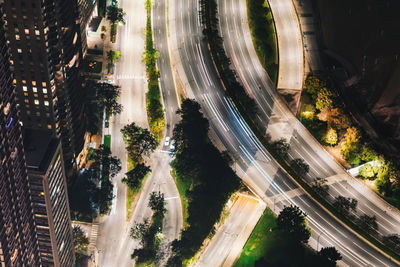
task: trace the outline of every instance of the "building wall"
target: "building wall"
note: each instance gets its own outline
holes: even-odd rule
[[[83,55],[86,55],[87,49],[87,35],[86,31],[87,27],[90,22],[90,19],[94,11],[97,4],[97,0],[78,0],[78,6],[80,17],[81,36],[82,42],[82,49]]]
[[[54,266],[69,267],[74,265],[74,252],[70,214],[68,203],[66,180],[62,158],[61,147],[58,140],[54,139],[50,145],[46,153],[46,157],[50,157],[50,160],[44,164],[43,162],[37,167],[30,166],[28,169],[29,180],[34,187],[32,190],[36,198],[33,198],[35,214],[41,214],[35,217],[38,230],[39,244],[43,266]],[[54,142],[58,143],[53,150]]]
[[[25,165],[24,151],[22,142],[21,129],[19,122],[19,117],[16,100],[15,89],[12,85],[11,74],[9,67],[8,51],[6,45],[5,34],[3,26],[3,22],[0,18],[0,197],[0,266],[41,266],[41,262],[39,257],[37,236],[30,195],[30,186],[27,175]],[[3,13],[3,0],[0,0],[0,13]]]
[[[13,82],[17,89],[17,96],[21,109],[21,119],[25,128],[40,129],[46,129],[61,138],[66,170],[69,177],[75,166],[75,159],[83,147],[85,129],[84,110],[84,93],[81,86],[82,82],[78,69],[82,55],[77,0],[15,0],[7,1],[5,7],[8,38],[11,49],[11,62],[15,77]]]

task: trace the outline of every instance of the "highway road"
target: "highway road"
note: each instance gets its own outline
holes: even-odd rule
[[[265,203],[258,199],[242,194],[237,194],[233,204],[229,210],[229,215],[223,225],[218,229],[216,233],[203,252],[194,266],[202,267],[219,266],[225,266],[229,267],[233,265],[236,260],[240,255],[243,248],[263,212],[265,208]]]
[[[114,49],[121,51],[122,56],[116,67],[115,80],[122,88],[119,100],[123,107],[123,112],[119,115],[111,117],[110,130],[112,137],[111,149],[114,155],[121,159],[122,165],[121,173],[114,180],[114,194],[116,195],[110,215],[105,217],[99,226],[99,233],[97,243],[97,248],[99,252],[99,266],[115,266],[122,267],[133,266],[133,261],[130,256],[134,249],[138,247],[139,242],[129,237],[129,229],[137,222],[142,222],[151,216],[151,210],[148,206],[148,200],[151,192],[160,190],[165,195],[167,212],[163,223],[164,240],[160,254],[167,252],[160,257],[162,262],[168,255],[170,242],[178,237],[182,226],[182,209],[177,189],[170,173],[169,163],[172,158],[167,151],[169,147],[162,146],[147,160],[153,171],[146,181],[130,221],[126,221],[126,186],[121,181],[127,171],[127,154],[120,130],[124,125],[133,122],[142,127],[148,127],[145,101],[147,86],[145,66],[142,61],[145,39],[143,32],[146,21],[146,15],[143,1],[134,1],[120,0],[119,4],[126,13],[126,26],[119,26],[117,40]],[[173,124],[178,120],[175,112],[178,106],[176,97],[163,99],[168,105],[166,113],[168,126],[167,134],[171,135]],[[160,65],[161,73],[171,71],[169,63],[162,60]],[[165,23],[155,23],[154,28],[165,27]],[[163,80],[162,87],[169,87],[168,81]]]
[[[211,129],[218,137],[227,149],[236,159],[240,175],[267,203],[274,206],[274,210],[278,212],[284,205],[291,204],[297,205],[308,214],[308,220],[313,230],[313,234],[309,244],[315,248],[319,248],[327,246],[335,246],[342,254],[344,263],[353,266],[395,266],[394,263],[371,247],[334,219],[304,193],[271,158],[269,154],[261,145],[241,118],[231,101],[226,96],[218,79],[210,59],[209,53],[203,39],[201,26],[199,21],[197,1],[186,1],[170,0],[168,10],[170,31],[176,31],[169,41],[173,55],[179,53],[179,59],[172,57],[172,66],[180,70],[179,79],[185,80],[182,84],[187,95],[196,99],[202,106],[203,112],[210,122]],[[276,127],[289,127],[296,121],[286,116],[280,117],[273,116],[269,123],[273,122]],[[286,107],[275,103],[271,95],[262,106],[270,114]],[[273,92],[268,76],[264,75],[265,79],[261,81],[264,87],[268,84]],[[235,36],[235,43],[242,43],[247,39]],[[242,9],[235,6],[236,14],[241,12],[247,8]],[[256,89],[268,94],[266,90]],[[229,16],[234,17],[235,12]],[[260,72],[263,70],[258,66]],[[162,54],[161,57],[167,56]]]
[[[326,178],[330,187],[329,199],[332,203],[335,197],[339,195],[358,199],[357,217],[364,214],[377,217],[378,231],[382,236],[400,232],[400,215],[397,210],[391,207],[374,193],[356,179],[350,176],[319,144],[303,126],[292,114],[276,93],[275,87],[271,83],[267,74],[263,71],[253,47],[248,26],[245,0],[219,0],[219,4],[221,32],[224,38],[226,52],[230,54],[236,70],[254,95],[260,111],[257,117],[256,122],[275,139],[285,136],[289,142],[291,147],[289,155],[290,159],[303,158],[310,167],[310,171],[307,177],[308,182],[312,183],[316,177]],[[291,0],[276,1],[272,0],[271,5],[276,23],[282,29],[284,33],[291,32],[285,28],[296,27],[292,25],[297,23],[297,17],[293,15],[294,11]],[[280,57],[294,49],[279,45]],[[281,79],[285,80],[294,70],[290,68],[280,73]],[[296,43],[298,35],[294,34],[292,43]],[[257,89],[262,84],[262,90]]]

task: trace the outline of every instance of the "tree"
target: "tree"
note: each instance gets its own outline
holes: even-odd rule
[[[360,216],[359,220],[358,220],[361,227],[366,230],[369,231],[376,230],[374,231],[378,230],[378,225],[376,221],[376,216],[368,216],[367,214],[363,214],[365,215]]]
[[[338,196],[335,198],[334,207],[336,208],[344,214],[347,215],[349,214],[350,210],[355,211],[356,211],[356,209],[358,202],[356,199],[348,198],[342,196]]]
[[[87,238],[85,234],[83,231],[80,226],[74,226],[72,230],[74,247],[76,257],[79,259],[80,259],[85,255],[86,255],[88,251],[89,241],[88,236]]]
[[[358,131],[356,127],[351,127],[347,129],[345,135],[344,133],[345,141],[345,142],[350,143],[355,143],[359,141],[360,137],[359,131]]]
[[[120,22],[125,25],[125,21],[124,17],[126,14],[121,7],[120,9],[117,4],[115,5],[111,5],[107,7],[107,19],[110,20],[111,24],[115,24]]]
[[[117,102],[121,90],[120,86],[115,85],[105,82],[100,82],[86,81],[86,90],[95,91],[96,99],[95,101],[100,112],[102,114],[103,110],[105,110],[107,116],[111,114],[120,114],[122,111],[122,105]]]
[[[328,125],[333,128],[337,130],[340,130],[349,128],[351,125],[351,121],[349,117],[344,113],[344,111],[338,108],[333,108],[331,109],[330,109],[327,115],[328,117]]]
[[[149,207],[155,212],[164,214],[166,211],[165,207],[165,203],[164,194],[160,192],[153,192],[150,194],[149,201]]]
[[[336,144],[338,140],[338,136],[336,130],[332,128],[329,128],[325,136],[325,142],[331,145],[335,145]]]
[[[312,96],[314,97],[315,99],[318,93],[322,88],[326,86],[325,82],[321,80],[317,77],[312,75],[310,75],[306,78],[305,83],[305,91]]]
[[[115,64],[116,60],[117,62],[120,57],[121,57],[121,53],[120,51],[116,51],[110,50],[107,54],[107,58],[110,62],[111,64]]]
[[[384,244],[385,244],[389,247],[393,248],[396,251],[400,251],[400,236],[396,234],[392,234],[394,235],[389,235],[384,237],[383,240]]]
[[[114,177],[120,172],[121,168],[121,160],[114,156],[112,156],[110,148],[104,145],[100,145],[99,148],[94,151],[93,157],[95,162],[91,165],[91,169],[95,171],[99,176],[100,169],[100,165],[102,165],[102,179],[107,179],[111,176],[112,177]],[[98,179],[100,178],[98,175]]]
[[[123,178],[122,181],[124,183],[133,191],[135,191],[140,188],[142,180],[143,180],[146,175],[150,172],[151,172],[151,168],[147,166],[143,163],[140,163],[135,166],[135,168],[126,173],[126,177]]]
[[[306,175],[309,171],[309,165],[305,163],[306,162],[302,159],[298,158],[299,159],[295,159],[291,160],[290,165],[293,170],[300,176],[302,177]]]
[[[334,266],[336,266],[336,263],[337,261],[342,259],[342,258],[341,254],[337,251],[335,247],[324,247],[326,248],[322,248],[318,253],[318,255],[327,261],[328,261],[329,265]]]
[[[148,220],[146,220],[142,223],[138,223],[131,227],[130,232],[130,237],[134,239],[142,239],[145,234],[148,230],[149,225],[148,224]]]
[[[316,104],[316,108],[321,111],[328,108],[329,110],[333,105],[333,94],[330,90],[326,88],[322,88],[318,93],[317,95]]]
[[[301,242],[306,243],[311,235],[311,228],[307,227],[307,223],[305,219],[306,215],[296,206],[286,206],[280,213],[277,219],[277,225],[278,229],[279,229],[285,233],[296,242]]]
[[[373,149],[366,145],[365,145],[362,147],[361,158],[364,162],[375,161],[377,157],[377,153]]]
[[[323,197],[326,197],[328,195],[329,187],[329,186],[325,184],[327,180],[324,178],[318,178],[318,176],[315,180],[314,185],[313,183],[312,187],[316,193]]]
[[[344,142],[342,143],[341,152],[341,153],[347,160],[351,154],[354,150],[357,150],[357,146],[356,145],[357,143],[360,139],[360,135],[356,127],[351,127],[347,129],[345,134],[344,135]],[[358,153],[356,153],[358,159]]]
[[[142,155],[147,155],[151,152],[153,152],[157,145],[157,142],[153,134],[147,129],[142,128],[137,126],[134,122],[125,126],[120,130],[123,135],[124,142],[127,144],[127,150],[130,158],[136,162],[141,161]]]
[[[375,174],[373,169],[371,165],[372,164],[367,163],[360,167],[359,172],[359,176],[369,179],[375,177]]]
[[[284,159],[287,159],[288,157],[288,152],[290,148],[290,146],[286,139],[282,138],[273,142],[272,142],[271,146],[274,151],[281,157]]]

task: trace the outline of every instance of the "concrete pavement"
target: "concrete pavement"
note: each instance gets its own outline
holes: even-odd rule
[[[230,212],[228,217],[207,246],[204,251],[200,256],[195,266],[202,267],[233,266],[235,262],[240,255],[243,248],[252,231],[262,214],[266,206],[261,200],[242,194],[237,194],[233,204],[229,211]]]

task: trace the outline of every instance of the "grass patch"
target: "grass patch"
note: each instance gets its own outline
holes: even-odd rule
[[[276,228],[276,217],[270,209],[266,208],[263,214],[260,218],[256,226],[253,230],[243,249],[239,259],[238,260],[235,265],[235,267],[241,267],[254,266],[256,260],[261,258],[266,255],[271,248],[274,244],[273,242],[276,237],[274,232],[270,232],[270,229]],[[286,253],[283,250],[280,254]]]
[[[104,145],[109,148],[111,147],[111,135],[104,135]]]
[[[132,204],[135,198],[134,196],[134,192],[128,187],[127,188],[127,203],[126,201],[127,205],[126,207],[127,213],[127,220],[129,221],[131,217],[132,213]]]
[[[182,179],[180,176],[176,175],[176,171],[172,168],[171,175],[173,177],[178,190],[181,202],[182,208],[183,221],[183,225],[184,229],[188,224],[187,220],[188,216],[188,205],[189,201],[187,196],[186,194],[189,190],[191,186],[191,185],[188,181],[188,179]]]
[[[278,62],[277,43],[275,29],[272,14],[268,5],[267,1],[262,2],[258,0],[247,0],[247,8],[248,20],[252,38],[254,46],[260,61],[263,66],[267,71],[273,83],[276,85],[278,76]]]
[[[159,142],[165,123],[163,106],[161,102],[161,97],[159,83],[159,71],[156,67],[156,61],[159,56],[159,52],[155,50],[153,41],[151,21],[151,0],[146,0],[145,6],[147,14],[146,31],[146,39],[144,56],[144,60],[146,67],[148,86],[147,100],[146,107],[150,129],[152,133],[156,136],[158,142]]]
[[[118,25],[117,23],[113,23],[111,26],[110,33],[110,38],[112,43],[115,43],[116,41],[117,29]]]

